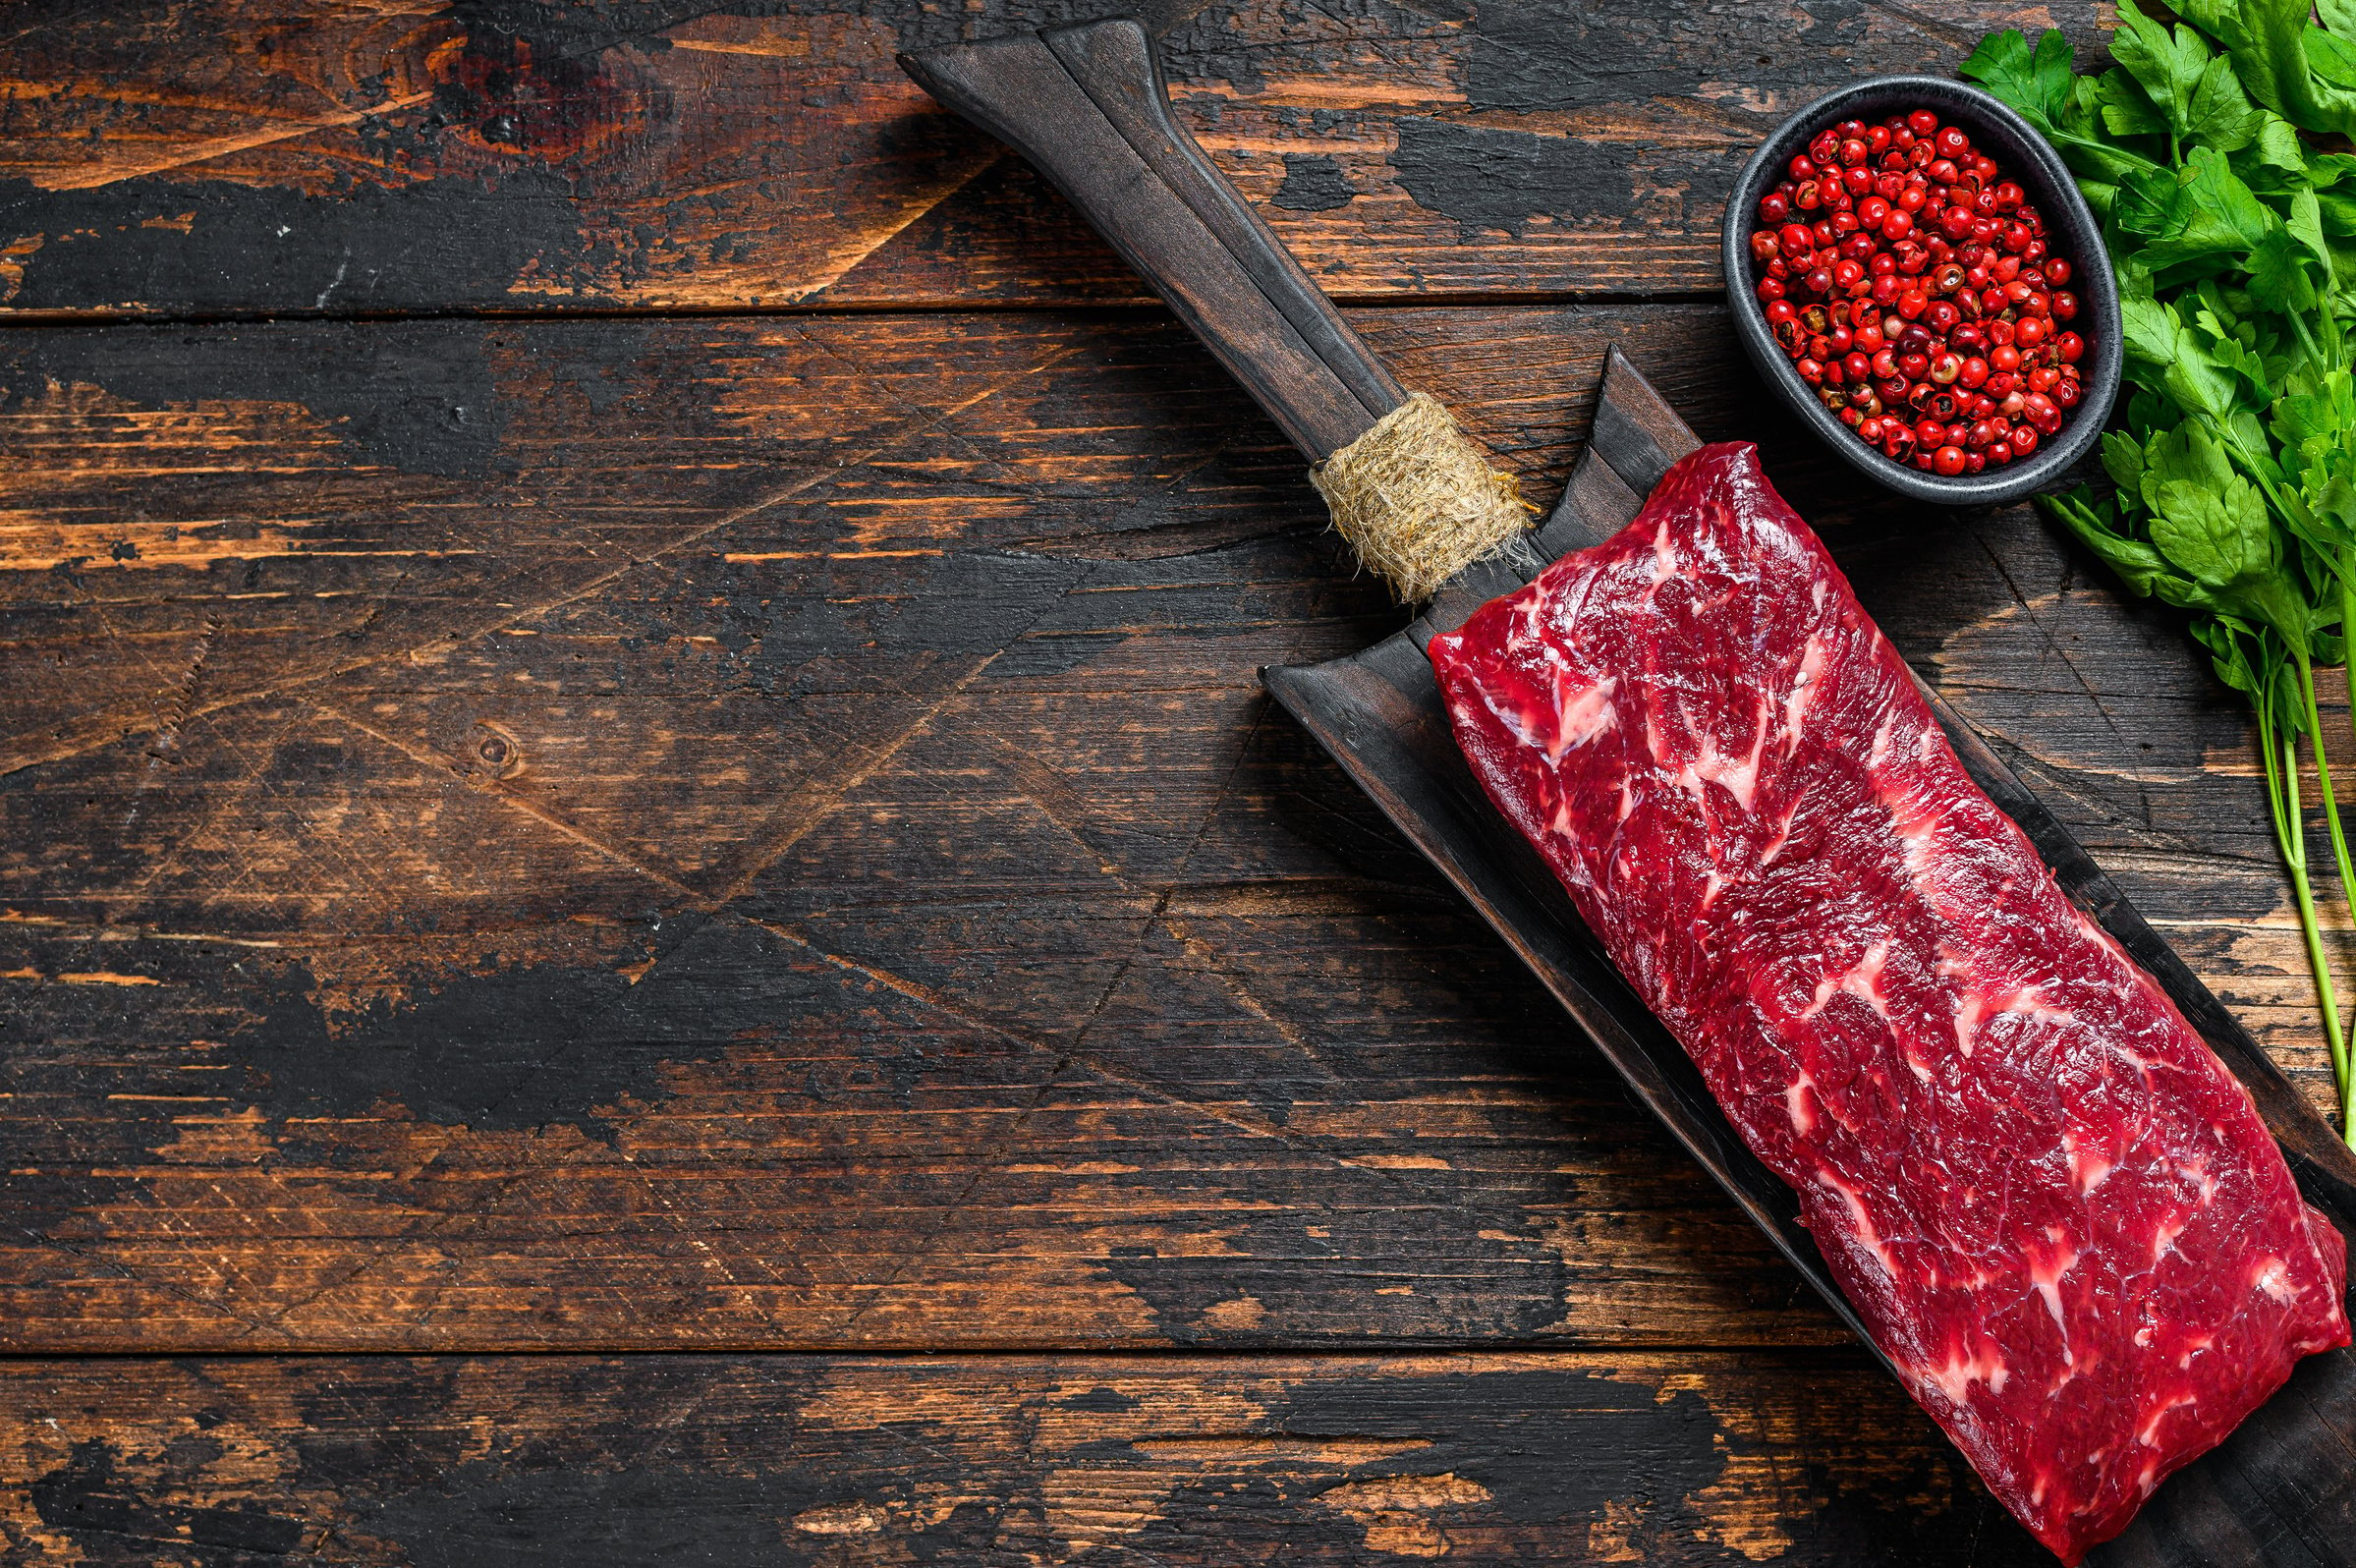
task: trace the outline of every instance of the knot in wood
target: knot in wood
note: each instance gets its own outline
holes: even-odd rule
[[[494,723],[483,719],[476,724],[474,748],[476,761],[494,778],[505,779],[512,778],[524,769],[523,749],[513,736]]]

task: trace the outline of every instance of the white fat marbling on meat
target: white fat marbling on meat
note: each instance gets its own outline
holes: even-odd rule
[[[1937,809],[1902,795],[1890,804],[1892,830],[1900,845],[1903,865],[1909,878],[1929,891],[1933,882],[1937,834],[1944,818]]]
[[[2046,1233],[2052,1250],[2033,1248],[2026,1259],[2028,1276],[2032,1288],[2044,1301],[2061,1337],[2065,1364],[2074,1368],[2076,1360],[2071,1346],[2067,1316],[2060,1296],[2060,1282],[2079,1262],[2082,1253],[2058,1227],[2047,1227]]]
[[[1784,1096],[1788,1115],[1796,1134],[1803,1139],[1813,1133],[1818,1119],[1809,1101],[1816,1083],[1803,1069],[1786,1089]]]
[[[1551,644],[1543,639],[1545,614],[1554,602],[1549,596],[1541,594],[1530,597],[1509,634],[1509,644],[1518,650],[1535,643],[1550,655],[1559,658]]]
[[[1818,1180],[1833,1191],[1844,1201],[1850,1217],[1852,1234],[1891,1279],[1897,1278],[1897,1269],[1886,1243],[1880,1236],[1859,1191],[1828,1170],[1819,1170]]]
[[[2075,1015],[2070,1009],[2053,1003],[2041,986],[2034,984],[2024,984],[2007,993],[1999,1004],[2004,1012],[2034,1024],[2062,1025],[2075,1022]]]
[[[1960,1406],[1967,1404],[1971,1385],[1976,1382],[1985,1386],[1992,1394],[2000,1394],[2010,1375],[2009,1366],[1993,1348],[1990,1347],[1970,1356],[1952,1350],[1942,1365],[1917,1369],[1917,1374],[1941,1391],[1951,1403]]]
[[[1887,1000],[1879,983],[1891,948],[1886,938],[1870,944],[1852,968],[1836,976],[1827,976],[1819,982],[1811,1001],[1799,1014],[1802,1019],[1814,1018],[1834,996],[1845,992],[1857,996],[1886,1022],[1890,1017]]]
[[[1987,1002],[1979,991],[1967,985],[1957,995],[1954,1030],[1958,1051],[1968,1058],[1971,1054],[1979,1029],[1987,1014]]]
[[[1720,751],[1713,736],[1704,735],[1696,757],[1677,773],[1675,782],[1701,800],[1705,781],[1718,784],[1730,792],[1743,810],[1751,810],[1756,794],[1762,756],[1767,735],[1766,704],[1763,698],[1755,726],[1751,747],[1747,756],[1731,756]]]
[[[1618,723],[1611,700],[1618,681],[1609,677],[1582,689],[1572,690],[1565,675],[1558,672],[1555,683],[1557,732],[1544,749],[1550,761],[1559,761],[1566,751],[1589,743]]]
[[[1819,692],[1825,658],[1824,644],[1820,636],[1811,633],[1805,644],[1802,656],[1791,687],[1783,700],[1781,732],[1785,756],[1794,756],[1800,742],[1806,713]]]
[[[2065,1128],[2060,1136],[2073,1183],[2081,1195],[2091,1195],[2104,1184],[2113,1169],[2113,1162],[2103,1152],[2084,1147],[2073,1130]]]
[[[1544,750],[1546,744],[1542,738],[1541,714],[1518,703],[1509,703],[1486,691],[1481,695],[1483,702],[1501,724],[1510,730],[1521,744],[1534,750]]]
[[[1952,971],[1943,962],[1939,970],[1943,978],[1962,980],[1956,994],[1954,1032],[1959,1052],[1969,1057],[1979,1033],[1993,1018],[2016,1017],[2031,1025],[2058,1025],[2074,1022],[2072,1011],[2052,1004],[2035,984],[1991,990],[1975,982],[1960,967]]]
[[[2151,1408],[2135,1433],[2137,1442],[2146,1447],[2157,1447],[2160,1426],[2173,1411],[2195,1405],[2196,1399],[2189,1393],[2179,1392],[2170,1395]]]
[[[1895,720],[1894,716],[1885,716],[1876,730],[1866,763],[1869,772],[1879,772],[1888,756]]]

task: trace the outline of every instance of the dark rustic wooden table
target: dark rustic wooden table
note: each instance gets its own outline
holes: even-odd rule
[[[1923,1419],[1650,1120],[1499,946],[1260,690],[1258,667],[1350,652],[1401,620],[1341,559],[1285,443],[1025,167],[931,106],[893,67],[894,49],[1094,14],[1055,6],[192,0],[172,7],[30,0],[0,17],[0,1558],[12,1563],[1322,1562],[2023,1563],[2042,1560]],[[1187,122],[1404,377],[1448,399],[1546,502],[1579,447],[1604,346],[1617,341],[1710,437],[1754,436],[1904,651],[2032,782],[2262,1038],[2323,1092],[2307,985],[2242,721],[2165,618],[2130,609],[2027,509],[1954,518],[1874,497],[1767,406],[1726,333],[1713,245],[1723,191],[1762,132],[1807,96],[1865,72],[1951,69],[1986,27],[2051,19],[2091,38],[2094,8],[1886,0],[1161,4],[1150,7]]]

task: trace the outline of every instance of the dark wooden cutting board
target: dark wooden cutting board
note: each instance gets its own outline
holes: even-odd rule
[[[1498,565],[1453,589],[1406,630],[1348,659],[1263,671],[1269,689],[1522,958],[1628,1084],[1871,1348],[1872,1344],[1800,1220],[1795,1194],[1743,1147],[1683,1050],[1625,985],[1544,864],[1489,804],[1458,752],[1424,646],[1494,592],[1507,590],[1537,572]],[[2310,1357],[2287,1387],[2211,1455],[2165,1484],[2126,1535],[2089,1559],[2108,1565],[2338,1565],[2356,1562],[2356,1351]],[[2149,970],[2252,1093],[2309,1199],[2346,1233],[2356,1233],[2356,1156],[2020,779],[1936,693],[1923,689],[1971,777],[2025,830],[2069,895]],[[1590,439],[1558,505],[1535,538],[1545,561],[1603,540],[1631,521],[1662,473],[1700,441],[1617,349],[1610,352]]]
[[[1699,441],[1618,350],[1611,351],[1589,446],[1522,567],[1487,562],[1461,573],[1409,628],[1348,659],[1263,671],[1269,689],[1514,949],[1630,1086],[1853,1329],[1862,1329],[1799,1219],[1794,1194],[1744,1148],[1681,1048],[1624,985],[1535,851],[1490,808],[1455,746],[1423,646],[1490,597],[1519,586],[1546,560],[1599,541],[1628,524],[1667,467]],[[900,62],[936,98],[1025,153],[1148,281],[1314,462],[1351,443],[1406,394],[1170,115],[1160,70],[1142,28],[1118,19],[916,52]],[[2117,1568],[2356,1568],[2356,1353],[2310,1357],[2285,1388],[2217,1450],[2165,1484],[2129,1533],[2091,1559]],[[2027,831],[2068,894],[2153,974],[2251,1092],[2309,1198],[2346,1233],[2356,1233],[2356,1157],[2028,789],[1956,714],[1925,690],[1970,774]]]

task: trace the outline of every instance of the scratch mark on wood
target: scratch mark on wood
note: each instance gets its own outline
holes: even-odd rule
[[[646,865],[533,802],[499,780],[471,769],[442,754],[415,747],[392,734],[321,700],[309,699],[307,704],[317,712],[380,742],[416,761],[446,771],[452,778],[607,859],[613,863],[684,896],[695,907],[704,907],[706,901],[697,889],[670,873]]]
[[[294,122],[275,122],[223,138],[170,148],[138,160],[103,163],[71,172],[35,172],[32,183],[46,190],[61,192],[86,190],[174,171],[326,130],[343,128],[430,101],[434,90],[427,88],[386,99],[365,108],[340,111]]]
[[[502,606],[504,611],[462,633],[450,632],[395,649],[360,656],[194,705],[186,718],[205,717],[235,706],[298,693],[379,665],[444,654],[497,634],[522,621],[547,616],[600,592],[630,572],[672,555],[778,506],[822,483],[869,464],[1022,380],[1043,374],[1085,350],[1086,342],[1076,338],[948,406],[927,410],[846,457],[813,469],[761,495],[694,526],[640,553],[629,553],[610,568],[563,591]],[[0,777],[82,756],[132,736],[153,734],[156,715],[126,709],[89,717],[51,746],[0,756]]]
[[[178,685],[174,698],[147,753],[150,758],[167,761],[176,759],[179,752],[181,730],[186,721],[214,641],[220,629],[221,617],[217,611],[208,614],[196,641],[186,675]]]
[[[1002,655],[1002,648],[983,656],[890,739],[860,759],[849,771],[817,779],[797,790],[773,814],[790,825],[755,852],[750,862],[709,900],[713,908],[724,907],[744,895],[766,869],[830,816],[845,799],[930,728],[935,718],[962,699],[967,689]]]
[[[0,924],[26,924],[132,941],[160,941],[204,943],[262,949],[276,949],[285,945],[278,940],[248,937],[222,932],[182,931],[142,927],[136,924],[95,924],[71,920],[64,917],[26,913],[12,908],[0,908]]]
[[[133,1267],[114,1257],[48,1232],[27,1232],[43,1246],[65,1254],[85,1267],[126,1282],[135,1283],[196,1309],[202,1316],[226,1318],[249,1333],[266,1331],[264,1323],[224,1302],[198,1294],[170,1279],[153,1277],[146,1271]],[[12,1323],[0,1319],[0,1349],[14,1350],[21,1347]]]
[[[1094,841],[1096,836],[1083,828],[1092,814],[1083,796],[1038,758],[994,730],[983,730],[981,736],[1000,765],[1043,817],[1094,861],[1102,874],[1126,884],[1120,865]]]
[[[909,228],[1001,161],[1005,148],[984,139],[968,158],[943,178],[919,189],[876,229],[851,236],[824,258],[815,276],[786,292],[786,301],[799,304],[833,286]]]
[[[788,923],[772,918],[738,917],[832,966],[857,975],[938,1013],[1021,1046],[1056,1056],[1058,1071],[1067,1066],[1081,1066],[1093,1076],[1155,1101],[1204,1116],[1250,1137],[1267,1139],[1307,1151],[1315,1148],[1266,1121],[1225,1107],[1179,1095],[1165,1088],[1126,1074],[1099,1057],[983,1014],[938,990],[884,968],[834,952]]]
[[[1870,5],[1901,21],[1925,34],[1959,51],[1968,51],[1976,47],[1980,35],[1970,29],[1959,28],[1892,0],[1864,0]]]
[[[2118,723],[2109,706],[2023,592],[2010,570],[1982,533],[1975,533],[1975,540],[2004,582],[2028,622],[2038,633],[2046,647],[2053,653],[2097,709],[2127,755],[2132,755],[2132,741]],[[2149,787],[2140,779],[2134,780],[2146,829],[2157,826]]]
[[[1164,908],[1163,922],[1166,928],[1205,975],[1217,980],[1245,1011],[1267,1027],[1305,1059],[1324,1068],[1327,1064],[1318,1044],[1296,1025],[1264,1005],[1240,975],[1222,963],[1210,945],[1194,934]]]

